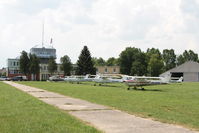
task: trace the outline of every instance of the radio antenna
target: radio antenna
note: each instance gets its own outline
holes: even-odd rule
[[[43,19],[42,28],[42,49],[44,46],[44,21]]]

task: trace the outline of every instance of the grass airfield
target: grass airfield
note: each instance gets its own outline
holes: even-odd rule
[[[20,91],[15,88],[1,82],[0,83],[0,133],[99,133],[101,132],[96,129],[86,124],[79,120],[78,120],[67,113],[56,108],[52,106],[48,105],[33,97],[25,93]]]
[[[164,85],[148,86],[144,87],[146,91],[136,90],[127,90],[127,86],[119,83],[115,84],[108,84],[100,86],[94,86],[93,83],[74,84],[62,82],[18,82],[23,84],[36,87],[50,91],[77,98],[86,100],[91,102],[109,106],[114,108],[128,112],[128,113],[143,117],[149,117],[153,119],[168,123],[177,124],[182,125],[189,128],[193,128],[199,130],[199,83],[180,83]]]

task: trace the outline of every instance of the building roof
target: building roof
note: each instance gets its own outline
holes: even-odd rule
[[[186,62],[183,64],[177,67],[170,70],[170,72],[199,72],[199,63],[191,61],[187,61],[189,62]]]
[[[167,71],[161,74],[160,76],[162,76],[171,72],[199,72],[199,63],[192,61],[188,61],[183,64],[174,68]]]
[[[52,48],[47,48],[43,47],[41,48],[31,48],[30,51],[31,54],[35,54],[37,57],[42,58],[47,58],[47,59],[51,57],[57,58],[56,57],[56,49]]]

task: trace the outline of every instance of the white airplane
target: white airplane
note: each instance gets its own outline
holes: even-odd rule
[[[137,89],[137,87],[140,87],[141,90],[144,90],[143,86],[154,85],[165,84],[169,83],[169,78],[158,77],[154,77],[138,76],[133,76],[132,79],[128,80],[125,80],[126,85],[128,86],[128,90],[131,88],[129,87],[134,87],[132,88]]]
[[[87,74],[84,79],[84,80],[90,82],[88,81],[93,81],[96,77],[96,75],[93,75]]]
[[[177,78],[172,77],[170,80],[170,83],[182,83],[183,81],[183,77]]]
[[[54,75],[54,76],[49,77],[49,81],[63,81],[65,80],[58,75]]]
[[[65,81],[73,83],[75,82],[78,83],[85,81],[85,76],[67,76],[64,78],[64,82]]]
[[[64,79],[64,81],[73,82],[71,83],[75,82],[77,83],[86,82],[93,81],[96,76],[97,75],[92,75],[88,74],[85,76],[79,76],[75,75],[71,76],[66,76]]]
[[[100,85],[108,83],[120,83],[124,82],[124,80],[122,76],[120,75],[96,75],[96,77],[92,80],[96,83],[100,83],[98,84]]]
[[[83,82],[90,81],[97,83],[100,85],[108,83],[122,83],[124,82],[128,87],[129,90],[131,86],[132,88],[137,89],[139,87],[141,87],[141,89],[144,89],[143,86],[154,85],[162,84],[166,84],[171,82],[170,77],[155,77],[137,76],[119,75],[120,74],[110,75],[92,75],[88,74],[85,76],[68,76],[64,78],[64,81],[66,81],[74,83],[74,82],[79,83]],[[174,82],[178,82],[176,83],[182,82],[183,78],[184,77],[182,77],[178,80]],[[96,85],[95,83],[94,85]]]

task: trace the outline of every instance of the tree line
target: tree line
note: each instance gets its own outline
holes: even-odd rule
[[[76,63],[77,67],[73,68],[72,65],[70,57],[66,55],[60,58],[60,67],[62,71],[63,71],[65,76],[70,75],[72,70],[76,72],[74,73],[78,75],[92,74],[96,74],[96,66],[112,66],[116,65],[120,66],[120,70],[121,74],[131,75],[148,76],[159,76],[159,74],[177,66],[182,64],[187,61],[194,61],[198,62],[198,54],[191,50],[186,50],[181,54],[178,56],[176,55],[174,50],[172,49],[164,49],[162,53],[161,53],[159,49],[153,48],[148,48],[146,52],[143,52],[141,49],[133,47],[128,47],[120,53],[119,58],[116,58],[112,57],[107,60],[104,60],[101,56],[100,58],[92,57],[89,50],[87,46],[84,46],[82,50]],[[28,54],[27,52],[23,51],[22,52],[20,58],[20,71],[26,75],[31,74],[35,75],[39,72],[40,68],[39,64],[40,62],[39,58],[35,55]],[[51,57],[48,62],[48,70],[51,75],[57,71],[57,64],[55,60],[55,58]]]
[[[199,62],[198,58],[198,54],[191,50],[186,50],[181,54],[178,57],[175,53],[174,49],[164,49],[162,53],[161,53],[159,49],[153,48],[148,48],[146,52],[143,52],[141,49],[133,47],[128,47],[120,53],[119,58],[110,57],[106,62],[103,58],[93,58],[93,62],[94,62],[96,66],[104,66],[119,65],[120,67],[120,72],[123,74],[135,76],[135,75],[144,76],[142,75],[149,76],[158,76],[162,73],[166,71],[182,64],[186,62],[187,61],[192,61]]]

